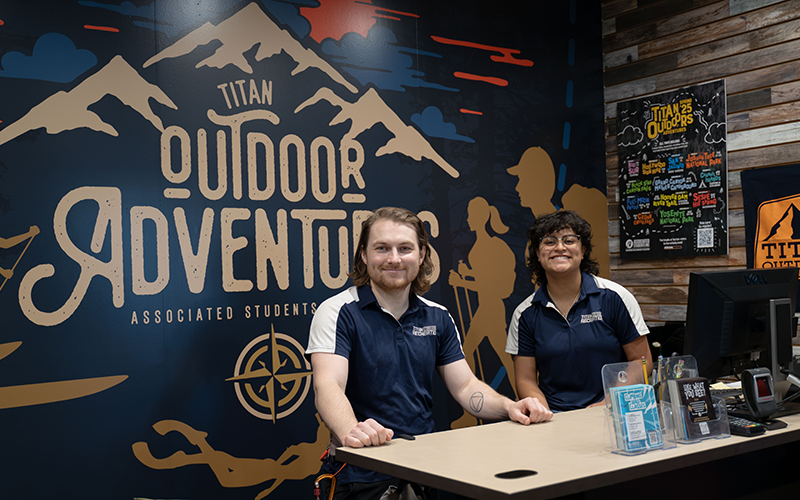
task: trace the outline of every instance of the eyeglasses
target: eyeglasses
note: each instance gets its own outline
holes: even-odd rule
[[[539,240],[543,246],[547,248],[551,248],[555,247],[560,240],[565,246],[573,246],[577,244],[581,239],[579,235],[569,234],[571,235],[565,235],[559,238],[552,236],[547,236],[543,237]]]

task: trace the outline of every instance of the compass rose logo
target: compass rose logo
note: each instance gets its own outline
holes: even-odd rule
[[[233,383],[239,401],[247,411],[258,418],[274,422],[293,413],[304,401],[309,391],[311,383],[311,366],[304,356],[304,349],[294,338],[282,333],[275,333],[273,324],[270,332],[254,339],[242,351],[237,360],[233,377],[225,380]]]

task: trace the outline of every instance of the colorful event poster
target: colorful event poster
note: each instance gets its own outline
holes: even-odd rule
[[[620,258],[625,259],[651,259],[689,257],[700,255],[726,255],[728,251],[726,126],[726,104],[724,79],[629,101],[617,103],[620,218]]]

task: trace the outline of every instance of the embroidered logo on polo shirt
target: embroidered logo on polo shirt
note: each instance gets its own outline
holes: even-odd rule
[[[436,326],[428,326],[420,327],[414,326],[411,333],[415,336],[429,336],[436,335]]]
[[[602,312],[598,311],[590,314],[581,315],[581,323],[590,323],[603,320],[602,316]]]

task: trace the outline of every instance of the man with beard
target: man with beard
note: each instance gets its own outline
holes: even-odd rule
[[[437,372],[456,401],[477,418],[488,420],[512,419],[524,425],[549,420],[553,415],[536,398],[527,398],[515,403],[476,378],[466,362],[454,321],[445,308],[419,296],[430,288],[429,278],[433,269],[427,235],[421,220],[407,209],[383,207],[364,222],[354,257],[353,286],[323,302],[312,320],[307,353],[312,363],[316,407],[331,432],[331,444],[319,480],[324,499],[333,485],[334,499],[353,498],[377,499],[401,482],[397,479],[357,467],[335,462],[333,455],[337,446],[364,447],[384,444],[397,435],[415,435],[433,432],[432,399],[433,373]]]

